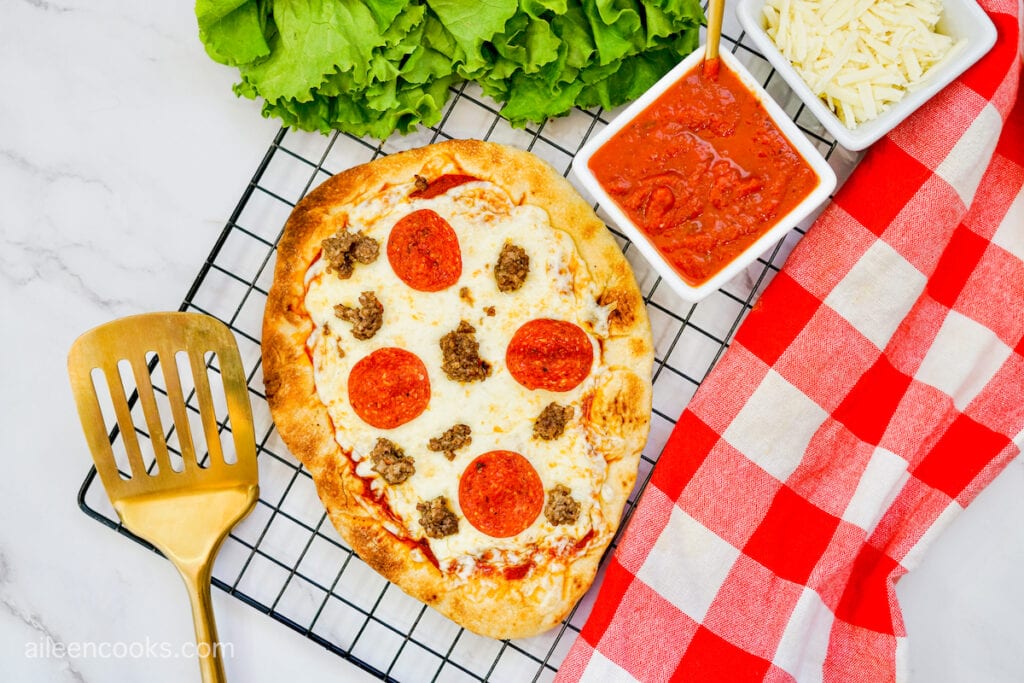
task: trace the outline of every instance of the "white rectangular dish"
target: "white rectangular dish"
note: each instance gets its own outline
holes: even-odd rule
[[[617,116],[585,145],[573,160],[572,167],[575,176],[598,201],[618,228],[624,232],[658,273],[682,299],[694,303],[714,292],[739,273],[826,200],[836,185],[836,175],[815,147],[734,55],[727,51],[720,52],[723,65],[736,74],[742,83],[762,105],[779,130],[808,164],[818,179],[818,183],[802,201],[785,214],[742,252],[711,277],[696,286],[686,281],[644,233],[627,215],[600,183],[588,165],[593,154],[700,63],[705,55],[703,45],[692,53]]]
[[[908,91],[904,97],[874,118],[853,128],[847,127],[822,99],[815,95],[787,58],[782,54],[766,31],[763,10],[766,0],[739,0],[735,10],[738,20],[753,42],[780,75],[840,145],[850,150],[863,150],[881,138],[981,58],[996,42],[996,30],[990,19],[974,0],[943,0],[943,14],[936,28],[938,32],[964,43],[956,52],[927,72],[922,80]]]

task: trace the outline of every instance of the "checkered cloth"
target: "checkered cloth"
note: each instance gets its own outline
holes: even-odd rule
[[[1017,0],[981,0],[1000,33],[997,44],[985,58],[872,149],[751,311],[730,348],[682,414],[604,577],[593,611],[559,672],[560,681],[905,681],[906,636],[894,588],[897,579],[918,564],[928,543],[1020,452],[1024,420],[1024,97],[1018,99],[1020,68]]]

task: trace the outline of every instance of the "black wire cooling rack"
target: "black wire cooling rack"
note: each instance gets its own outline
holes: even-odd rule
[[[258,441],[261,497],[252,513],[235,528],[219,551],[212,584],[381,679],[403,681],[551,681],[586,619],[600,578],[561,626],[534,638],[509,641],[492,640],[468,632],[385,581],[357,557],[333,530],[316,495],[311,477],[287,450],[274,428],[264,395],[260,354],[261,319],[275,261],[275,244],[294,203],[333,173],[396,151],[450,138],[481,138],[530,150],[567,174],[574,155],[591,135],[605,126],[615,112],[578,110],[535,128],[513,129],[498,115],[496,107],[472,84],[463,84],[453,91],[440,125],[381,143],[339,134],[328,136],[279,130],[186,295],[179,310],[206,313],[227,323],[237,338],[247,373]],[[685,304],[666,287],[622,234],[614,234],[634,269],[650,315],[656,350],[652,431],[641,462],[638,483],[625,509],[627,521],[680,412],[728,345],[739,324],[804,231],[799,226],[760,259],[700,305]],[[727,20],[723,40],[823,153],[842,179],[857,159],[837,146],[761,56],[746,44],[740,28]],[[122,527],[92,469],[79,492],[79,505],[87,515],[152,549]],[[132,407],[139,441],[151,439],[140,411]],[[155,360],[150,366],[158,398],[161,391]],[[161,437],[175,454],[173,428]],[[116,426],[110,431],[115,450],[121,437]],[[198,407],[193,396],[188,405],[198,417]],[[222,433],[231,426],[221,421]]]

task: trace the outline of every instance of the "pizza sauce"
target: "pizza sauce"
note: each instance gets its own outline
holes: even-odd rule
[[[460,185],[478,180],[475,176],[460,174],[444,174],[430,181],[418,177],[416,182],[417,188],[409,194],[409,197],[415,199],[428,199],[445,193],[449,190]]]
[[[603,458],[592,459],[582,418],[591,389],[595,355],[609,311],[588,288],[588,271],[579,267],[572,237],[551,228],[545,213],[536,207],[516,204],[499,187],[464,174],[445,174],[392,187],[386,200],[353,209],[333,239],[339,249],[379,241],[383,258],[349,259],[345,270],[314,263],[307,275],[306,306],[318,327],[310,342],[317,385],[335,427],[336,440],[349,452],[355,470],[388,520],[400,520],[411,541],[426,543],[442,572],[499,572],[511,579],[526,578],[538,557],[564,557],[583,552],[602,513],[596,502],[606,474]],[[554,404],[560,409],[560,429],[534,429]]]
[[[709,279],[801,202],[817,186],[817,175],[772,121],[761,102],[724,63],[714,78],[706,78],[699,64],[596,151],[589,160],[590,170],[628,217],[687,282],[697,285]]]

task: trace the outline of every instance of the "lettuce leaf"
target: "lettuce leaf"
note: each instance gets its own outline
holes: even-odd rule
[[[196,8],[201,40],[209,56],[217,62],[233,66],[239,66],[270,55],[266,32],[267,9],[265,5],[254,0],[210,0],[198,3]]]
[[[195,10],[201,39],[211,59],[238,68],[242,80],[233,87],[237,95],[263,101],[263,115],[280,118],[288,126],[325,132],[335,129],[382,138],[438,123],[452,87],[464,80],[477,81],[485,94],[501,103],[501,114],[517,127],[567,114],[573,107],[614,107],[639,95],[696,46],[703,15],[698,0],[197,0]]]
[[[484,50],[484,44],[504,29],[505,23],[515,15],[518,9],[518,0],[426,0],[429,7],[454,38],[461,49],[462,69],[464,73],[473,74],[489,65],[490,61]]]
[[[309,99],[313,90],[333,71],[353,71],[357,82],[366,83],[372,50],[384,44],[384,38],[366,4],[360,1],[314,0],[289,0],[273,3],[273,16],[278,32],[270,40],[271,53],[266,59],[243,65],[240,69],[243,79],[253,84],[262,97],[270,101],[282,98]]]

